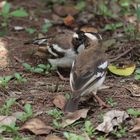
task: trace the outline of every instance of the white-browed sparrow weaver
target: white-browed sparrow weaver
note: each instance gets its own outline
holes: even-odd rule
[[[91,33],[84,33],[87,39],[86,40],[86,45],[87,45],[84,51],[81,52],[76,58],[72,65],[72,67],[70,75],[70,84],[72,92],[72,96],[67,102],[64,109],[67,112],[73,112],[78,109],[78,104],[82,95],[83,96],[90,94],[88,93],[93,93],[93,94],[97,100],[98,100],[100,105],[105,106],[107,105],[96,95],[97,91],[101,86],[103,83],[105,79],[108,62],[106,58],[105,54],[102,49],[102,43],[97,40],[93,39],[95,38],[95,35]]]
[[[68,32],[63,32],[56,36],[52,38],[44,38],[36,39],[32,41],[27,42],[24,44],[33,44],[37,45],[42,46],[46,45],[47,46],[47,50],[48,58],[47,58],[49,63],[57,67],[66,68],[71,68],[71,66],[74,60],[75,60],[75,56],[84,50],[86,45],[86,39],[85,35],[83,31],[71,32],[73,31],[66,31]],[[98,40],[102,39],[100,35],[98,33],[90,32],[89,33],[92,37],[93,40]]]

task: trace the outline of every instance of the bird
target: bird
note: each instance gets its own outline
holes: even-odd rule
[[[42,45],[42,46],[46,45],[47,47],[46,53],[48,54],[48,62],[51,66],[55,66],[57,69],[62,68],[62,69],[66,68],[71,69],[72,64],[75,59],[76,56],[84,50],[87,45],[86,46],[87,39],[84,33],[86,32],[79,30],[75,31],[77,32],[69,31],[60,33],[54,37],[52,38],[44,38],[36,39],[32,41],[26,42],[26,44],[31,44],[40,45],[38,46]],[[88,32],[88,33],[92,38],[92,40],[101,40],[102,38],[100,34],[95,32]],[[59,71],[57,71],[58,74],[61,80],[67,80],[67,78],[65,78],[61,75]]]
[[[93,94],[94,96],[98,101],[101,106],[108,107],[108,105],[99,98],[96,94],[98,90],[102,85],[105,79],[107,70],[108,64],[109,63],[102,48],[103,48],[102,42],[100,42],[97,40],[93,40],[94,37],[96,37],[92,34],[88,33],[84,33],[87,39],[86,48],[79,54],[78,54],[73,62],[70,74],[70,85],[72,93],[71,97],[67,102],[64,108],[64,111],[67,112],[73,112],[77,110],[78,109],[78,105],[81,97],[89,94]]]

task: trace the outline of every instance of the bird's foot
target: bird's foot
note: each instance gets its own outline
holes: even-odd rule
[[[93,94],[96,99],[99,103],[101,109],[106,108],[110,108],[112,106],[110,106],[103,101],[100,97],[95,94]]]

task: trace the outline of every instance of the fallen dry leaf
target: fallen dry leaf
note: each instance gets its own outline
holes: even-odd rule
[[[65,6],[61,5],[55,4],[53,7],[54,12],[58,15],[63,17],[69,15],[73,16],[77,14],[78,14],[79,11],[73,6],[71,5],[63,5]]]
[[[135,118],[134,121],[134,127],[130,130],[128,131],[134,133],[134,132],[138,132],[136,133],[140,132],[140,118]]]
[[[86,118],[87,116],[88,110],[90,109],[80,109],[82,110],[78,110],[72,113],[69,112],[65,117],[65,118],[62,123],[62,126],[65,127],[72,124],[73,123],[81,118]]]
[[[25,123],[20,129],[22,131],[26,131],[27,130],[37,135],[46,134],[48,134],[53,128],[51,126],[47,126],[43,121],[37,118],[34,118],[30,120]]]
[[[114,74],[122,76],[130,76],[134,71],[136,67],[136,65],[134,64],[123,65],[122,67],[118,67],[112,64],[111,63],[108,67],[109,71],[113,73]]]
[[[0,123],[1,127],[3,125],[11,126],[9,125],[16,123],[16,117],[12,116],[0,116]],[[5,129],[6,128],[0,128],[0,133],[2,133]]]
[[[49,135],[44,139],[47,140],[65,140],[55,135]]]
[[[68,26],[70,26],[74,24],[74,20],[75,21],[73,16],[69,15],[65,18],[64,19],[64,24]]]
[[[103,119],[104,119],[103,123],[102,123],[96,127],[96,130],[101,131],[107,133],[108,133],[114,130],[114,127],[117,126],[122,123],[128,118],[129,118],[129,115],[124,111],[114,110],[110,110],[112,111],[108,111],[104,116]]]
[[[132,82],[133,83],[129,83],[126,87],[126,89],[130,91],[130,92],[133,97],[140,97],[140,91],[139,93],[140,89],[140,86],[137,84],[135,84]]]
[[[55,96],[55,97],[53,101],[53,104],[58,108],[62,110],[63,110],[64,107],[66,103],[66,98],[62,95],[59,95]]]

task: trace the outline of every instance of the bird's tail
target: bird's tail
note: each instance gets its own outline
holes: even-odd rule
[[[77,110],[78,108],[78,106],[80,98],[72,98],[68,100],[64,108],[64,111],[67,112],[73,112]]]

